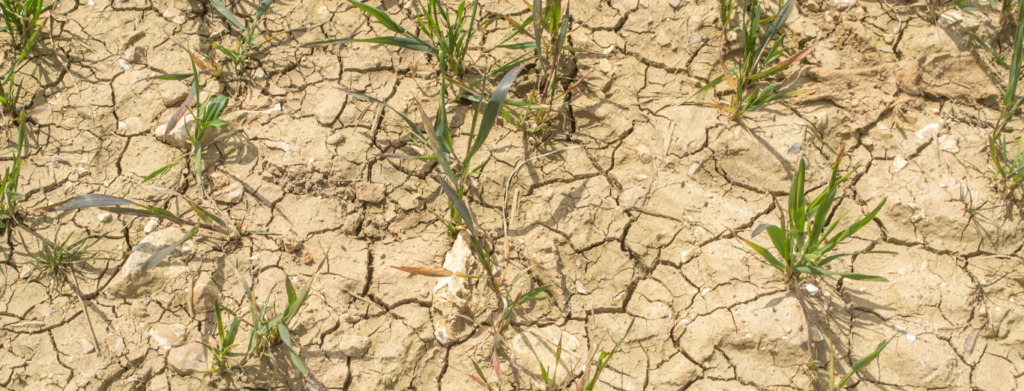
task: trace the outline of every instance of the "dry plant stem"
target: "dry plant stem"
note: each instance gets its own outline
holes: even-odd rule
[[[506,182],[504,193],[504,199],[502,208],[503,220],[504,248],[505,258],[509,259],[510,249],[509,251],[508,228],[508,215],[507,211],[508,201],[508,194],[511,182],[520,168],[527,163],[533,160],[574,149],[581,148],[581,145],[574,146],[546,153],[530,158],[528,158],[516,165]]]
[[[103,357],[98,340],[95,333],[93,325],[91,321],[91,317],[88,312],[87,305],[80,292],[77,277],[74,273],[68,273],[72,275],[74,284],[73,289],[81,304],[83,308],[83,312],[86,318],[97,354],[98,356]]]

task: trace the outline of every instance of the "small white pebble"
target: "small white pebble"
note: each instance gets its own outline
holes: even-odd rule
[[[917,340],[916,339],[916,334],[907,332],[909,333],[906,334],[906,338],[911,341]]]

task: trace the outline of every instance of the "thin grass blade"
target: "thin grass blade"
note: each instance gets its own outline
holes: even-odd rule
[[[186,241],[193,237],[198,231],[199,227],[194,227],[189,231],[183,237],[171,245],[165,247],[158,251],[153,253],[141,266],[140,271],[144,272],[149,270],[156,266],[158,263],[172,254],[174,250]]]
[[[320,45],[334,45],[352,43],[373,43],[399,47],[422,52],[427,52],[434,56],[429,45],[417,39],[402,37],[372,37],[374,38],[356,39],[334,39],[310,42],[299,46],[305,48]]]
[[[408,35],[407,31],[393,20],[390,17],[387,13],[379,9],[375,8],[357,0],[348,0],[350,3],[366,12],[375,18],[377,21],[390,30],[403,35]]]
[[[407,117],[402,113],[386,103],[378,99],[365,95],[339,88],[337,88],[341,91],[358,99],[367,100],[382,105],[398,115],[410,128],[414,134],[422,142],[426,142],[428,141],[423,132]]]
[[[264,0],[257,9],[254,19],[254,21],[258,21],[264,15],[271,5],[275,0]]]
[[[786,267],[773,255],[768,251],[762,247],[750,241],[741,238],[744,242],[753,249],[759,254],[771,265],[777,269],[784,272],[786,271]]]
[[[244,31],[248,30],[244,24],[238,20],[236,16],[222,3],[218,0],[210,0],[215,9],[231,23],[240,29]]]
[[[799,265],[794,267],[794,270],[802,274],[807,274],[829,276],[841,276],[850,279],[860,281],[865,281],[888,282],[886,278],[879,276],[875,276],[856,273],[852,273],[836,272],[819,268],[812,265]]]
[[[507,73],[497,85],[491,96],[485,109],[480,124],[478,132],[470,150],[463,162],[463,166],[469,167],[472,158],[484,144],[492,128],[506,99],[508,93],[514,81],[527,64],[521,64]]]
[[[845,385],[852,375],[866,367],[879,356],[882,351],[896,336],[895,334],[894,336],[880,344],[872,353],[855,362],[851,368],[849,373],[841,379],[837,386],[841,388],[845,386]]]
[[[470,233],[474,238],[476,237],[475,228],[472,215],[471,215],[467,205],[464,202],[439,173],[435,171],[435,175],[443,190],[458,212],[465,223]]]

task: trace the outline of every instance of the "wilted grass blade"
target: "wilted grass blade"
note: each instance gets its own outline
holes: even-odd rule
[[[411,274],[430,277],[449,277],[457,275],[455,273],[443,268],[425,267],[417,267],[395,266],[389,266],[391,267]]]
[[[769,69],[751,77],[750,81],[756,81],[760,79],[771,75],[783,70],[806,57],[822,42],[818,41],[807,48],[790,57]]]
[[[188,108],[192,105],[196,96],[195,89],[190,89],[189,93],[186,97],[185,101],[183,101],[180,107],[173,113],[166,126],[164,136],[167,136],[175,127],[178,121],[188,112]]]
[[[148,77],[136,80],[131,83],[133,84],[150,80],[166,80],[170,81],[183,80],[192,77],[192,73],[179,73],[175,74],[165,74]]]
[[[129,205],[137,205],[135,202],[118,197],[100,194],[85,194],[57,203],[36,209],[37,212],[44,212],[72,210],[93,207],[103,207]]]

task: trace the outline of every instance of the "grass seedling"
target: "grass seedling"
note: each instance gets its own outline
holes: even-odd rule
[[[0,230],[5,230],[9,223],[16,220],[16,214],[18,205],[25,199],[24,195],[18,192],[18,185],[22,160],[21,155],[22,155],[26,132],[24,120],[20,120],[18,127],[18,145],[13,153],[11,167],[6,168],[0,183]]]
[[[828,237],[838,226],[845,214],[828,224],[835,212],[833,204],[839,187],[854,171],[839,178],[838,169],[844,155],[842,147],[833,166],[830,179],[825,189],[809,203],[810,192],[805,193],[805,163],[802,158],[792,183],[789,200],[789,220],[783,213],[779,226],[768,224],[761,224],[753,231],[752,238],[762,232],[767,231],[778,254],[778,258],[764,248],[750,241],[742,239],[770,264],[784,274],[784,282],[788,284],[802,280],[805,274],[816,275],[834,275],[861,281],[887,281],[884,277],[854,273],[836,272],[824,268],[829,263],[842,257],[868,253],[895,254],[891,252],[877,251],[846,253],[826,256],[835,246],[861,229],[873,219],[885,203],[885,198],[865,217],[834,236]]]
[[[258,22],[275,0],[263,0],[252,19],[248,20],[243,24],[225,5],[218,0],[210,0],[213,7],[233,25],[240,29],[242,32],[238,37],[235,45],[233,49],[216,43],[208,43],[212,46],[227,56],[231,61],[236,72],[240,73],[246,69],[249,54],[273,39],[277,35],[274,35],[264,40],[260,40],[260,32],[257,26]]]
[[[850,372],[841,378],[836,382],[837,375],[835,369],[835,362],[834,351],[832,358],[829,363],[829,369],[827,372],[822,369],[820,365],[816,363],[809,366],[811,371],[829,375],[828,391],[837,391],[846,386],[853,375],[867,367],[872,362],[877,358],[884,349],[896,336],[894,336],[883,342],[870,354],[853,363]]]
[[[274,359],[269,348],[283,341],[288,348],[290,359],[293,365],[304,375],[308,374],[308,369],[301,358],[296,352],[296,347],[292,340],[289,324],[296,316],[309,295],[312,284],[316,276],[326,261],[326,258],[320,264],[304,288],[297,292],[290,280],[286,275],[285,282],[288,303],[284,311],[278,312],[274,305],[270,303],[270,296],[265,298],[262,305],[257,304],[256,299],[241,273],[232,265],[235,272],[242,284],[250,305],[249,309],[251,317],[249,324],[252,328],[247,351],[250,356],[265,356]]]
[[[48,289],[60,293],[65,285],[70,283],[83,308],[92,336],[95,348],[99,354],[100,346],[96,337],[86,305],[79,288],[78,277],[82,274],[81,265],[96,260],[96,255],[104,251],[91,248],[106,235],[91,239],[87,237],[71,243],[73,233],[61,240],[59,227],[52,241],[30,231],[29,232],[37,237],[40,247],[38,252],[28,254],[31,264],[30,275],[38,273],[38,278],[49,279]],[[19,230],[19,234],[23,247],[27,248],[27,242]]]
[[[1007,87],[1000,102],[1000,115],[989,138],[989,151],[996,173],[996,189],[1007,198],[1011,198],[1024,181],[1024,137],[1008,140],[1004,134],[1007,126],[1011,121],[1017,119],[1016,114],[1024,102],[1024,97],[1017,94],[1019,80],[1022,74],[1022,64],[1024,56],[1024,8],[1018,2],[1016,28],[1012,43],[1013,54],[1010,62],[1006,62],[999,53],[974,34],[970,33],[971,38],[990,53],[998,64],[1009,70]]]
[[[38,29],[34,34],[28,39],[16,61],[12,62],[11,67],[0,83],[0,116],[6,116],[12,119],[20,117],[18,103],[20,100],[22,91],[21,82],[15,82],[16,73],[25,64],[24,61],[33,47],[38,35]]]
[[[154,253],[144,262],[139,271],[146,271],[154,267],[165,258],[171,255],[176,248],[191,238],[201,229],[216,232],[228,237],[228,240],[233,240],[253,234],[264,234],[250,232],[243,229],[241,223],[230,224],[206,210],[187,198],[168,190],[160,190],[168,194],[180,197],[186,201],[199,219],[199,222],[186,219],[159,207],[139,204],[123,198],[100,194],[87,194],[74,197],[64,201],[36,209],[37,212],[53,212],[74,210],[86,208],[97,208],[112,213],[129,216],[147,217],[170,221],[175,224],[193,227],[181,239],[174,244]]]
[[[39,21],[42,14],[51,10],[56,3],[48,5],[44,5],[44,0],[2,0],[0,3],[0,18],[3,19],[4,25],[0,26],[0,30],[6,30],[11,36],[12,42],[16,48],[30,47],[29,42],[34,39],[39,30]]]
[[[418,107],[422,120],[422,125],[418,125],[402,113],[384,102],[368,96],[344,90],[348,95],[383,105],[394,112],[402,119],[412,132],[411,144],[429,150],[430,155],[422,156],[411,156],[396,154],[384,154],[385,158],[402,158],[426,160],[435,160],[453,186],[455,197],[460,199],[466,195],[466,182],[471,175],[478,175],[490,160],[474,165],[473,158],[484,145],[505,102],[509,90],[515,79],[526,65],[522,64],[507,73],[497,85],[481,115],[479,104],[474,113],[466,151],[462,157],[458,157],[454,148],[448,122],[446,91],[446,78],[440,77],[439,101],[436,121],[431,121],[422,106]],[[451,215],[449,220],[442,219],[453,238],[460,228],[459,217],[463,211],[450,202],[449,207]],[[442,76],[445,69],[445,62],[440,60]],[[440,59],[445,59],[445,52],[440,52]]]
[[[576,50],[566,46],[570,15],[569,10],[570,2],[566,1],[564,9],[561,0],[534,0],[532,4],[527,3],[531,15],[520,24],[510,18],[504,18],[514,27],[513,31],[488,51],[498,48],[513,49],[526,49],[533,52],[532,56],[522,56],[515,61],[538,60],[537,73],[537,85],[526,100],[507,100],[507,109],[501,111],[502,116],[507,122],[528,133],[543,132],[551,119],[557,115],[571,92],[580,85],[586,76],[581,78],[566,88],[559,90],[559,63],[566,58],[565,51]],[[530,38],[528,42],[513,44],[505,44],[510,40],[520,35]],[[466,87],[473,93],[472,88]]]
[[[191,89],[182,104],[172,115],[165,129],[165,137],[171,132],[187,112],[192,116],[194,123],[191,129],[185,130],[192,145],[192,156],[197,183],[202,192],[206,192],[203,186],[202,155],[206,133],[213,128],[230,124],[220,118],[228,104],[228,99],[225,95],[215,94],[208,95],[205,100],[201,99],[201,91],[199,85],[199,72],[194,61],[192,61],[192,78]]]
[[[777,82],[770,83],[766,86],[759,87],[760,83],[766,79],[781,72],[810,54],[817,47],[816,43],[792,56],[780,61],[783,51],[782,42],[786,35],[780,32],[793,8],[794,0],[788,0],[780,9],[776,15],[762,19],[762,11],[758,0],[751,0],[743,9],[740,30],[743,42],[743,55],[737,67],[729,68],[723,55],[720,60],[724,73],[711,81],[684,101],[688,101],[698,94],[713,88],[725,80],[734,93],[727,104],[710,103],[706,104],[728,114],[734,120],[738,120],[746,113],[764,106],[774,101],[786,99],[813,92],[809,90],[798,90],[786,92],[775,92],[781,84]],[[720,20],[726,33],[733,14],[733,1],[723,1],[720,10]],[[762,29],[764,23],[768,26]]]
[[[211,363],[214,367],[202,373],[218,373],[229,372],[228,367],[228,359],[232,358],[243,357],[243,354],[236,353],[232,353],[231,349],[237,346],[234,342],[238,332],[241,321],[241,319],[228,309],[215,302],[215,315],[217,323],[217,335],[216,346],[209,343],[204,343],[212,357]],[[231,315],[232,319],[230,325],[226,327],[223,320],[224,314]]]
[[[351,4],[372,16],[383,26],[399,35],[359,39],[334,39],[312,42],[302,45],[304,47],[319,45],[353,43],[357,42],[382,44],[424,52],[441,62],[445,62],[447,69],[452,71],[459,78],[467,71],[465,59],[470,47],[470,41],[482,27],[477,19],[478,1],[474,0],[469,10],[465,1],[461,2],[456,10],[452,10],[439,0],[428,0],[425,6],[420,0],[416,0],[416,10],[422,11],[416,18],[420,31],[427,36],[425,40],[407,30],[392,19],[385,11],[375,8],[357,0],[348,0]]]

